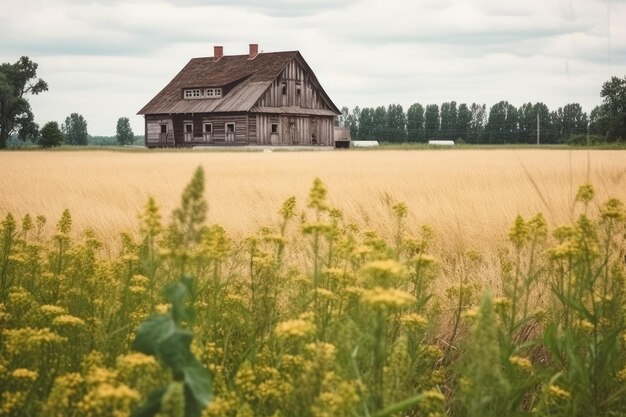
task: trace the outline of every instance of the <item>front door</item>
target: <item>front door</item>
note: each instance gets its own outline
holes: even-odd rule
[[[227,142],[231,142],[231,143],[235,141],[235,123],[226,123],[225,130],[225,141]]]

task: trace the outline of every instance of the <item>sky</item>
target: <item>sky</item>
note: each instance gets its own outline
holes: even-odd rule
[[[412,103],[439,104],[448,101],[494,104],[504,99],[517,107],[526,102],[545,102],[551,110],[576,101],[588,112],[601,103],[600,88],[612,76],[626,77],[626,0],[214,0],[0,0],[0,62],[14,62],[24,54],[39,64],[38,75],[49,83],[49,91],[30,98],[36,122],[42,125],[49,121],[61,122],[74,111],[86,117],[90,135],[114,135],[118,117],[129,117],[135,134],[144,134],[143,117],[135,114],[174,77],[192,57],[213,56],[213,45],[223,45],[225,55],[247,54],[249,43],[258,43],[261,51],[299,50],[337,106],[347,108],[399,104],[406,110]]]

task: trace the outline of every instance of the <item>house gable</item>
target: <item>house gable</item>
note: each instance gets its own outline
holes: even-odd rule
[[[255,104],[252,111],[260,111],[257,109],[263,109],[280,107],[285,108],[293,108],[317,110],[326,110],[327,115],[332,115],[339,114],[339,111],[322,88],[315,75],[299,53],[296,57],[290,61]],[[301,113],[301,111],[294,109],[293,110]]]

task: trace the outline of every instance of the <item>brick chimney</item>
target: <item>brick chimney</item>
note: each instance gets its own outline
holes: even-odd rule
[[[223,56],[223,46],[214,46],[214,55],[213,59],[215,63],[216,62],[220,60]]]
[[[254,59],[258,54],[258,44],[249,44],[249,59]]]

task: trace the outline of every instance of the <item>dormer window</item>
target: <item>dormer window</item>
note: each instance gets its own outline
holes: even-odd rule
[[[184,91],[184,94],[185,98],[189,99],[192,98],[201,98],[201,90],[199,89],[188,89]]]
[[[210,89],[206,89],[205,93],[207,98],[220,98],[222,95],[222,89],[220,88],[208,88]]]
[[[222,98],[222,88],[206,88],[204,89],[184,89],[184,99],[195,99],[216,98]]]

